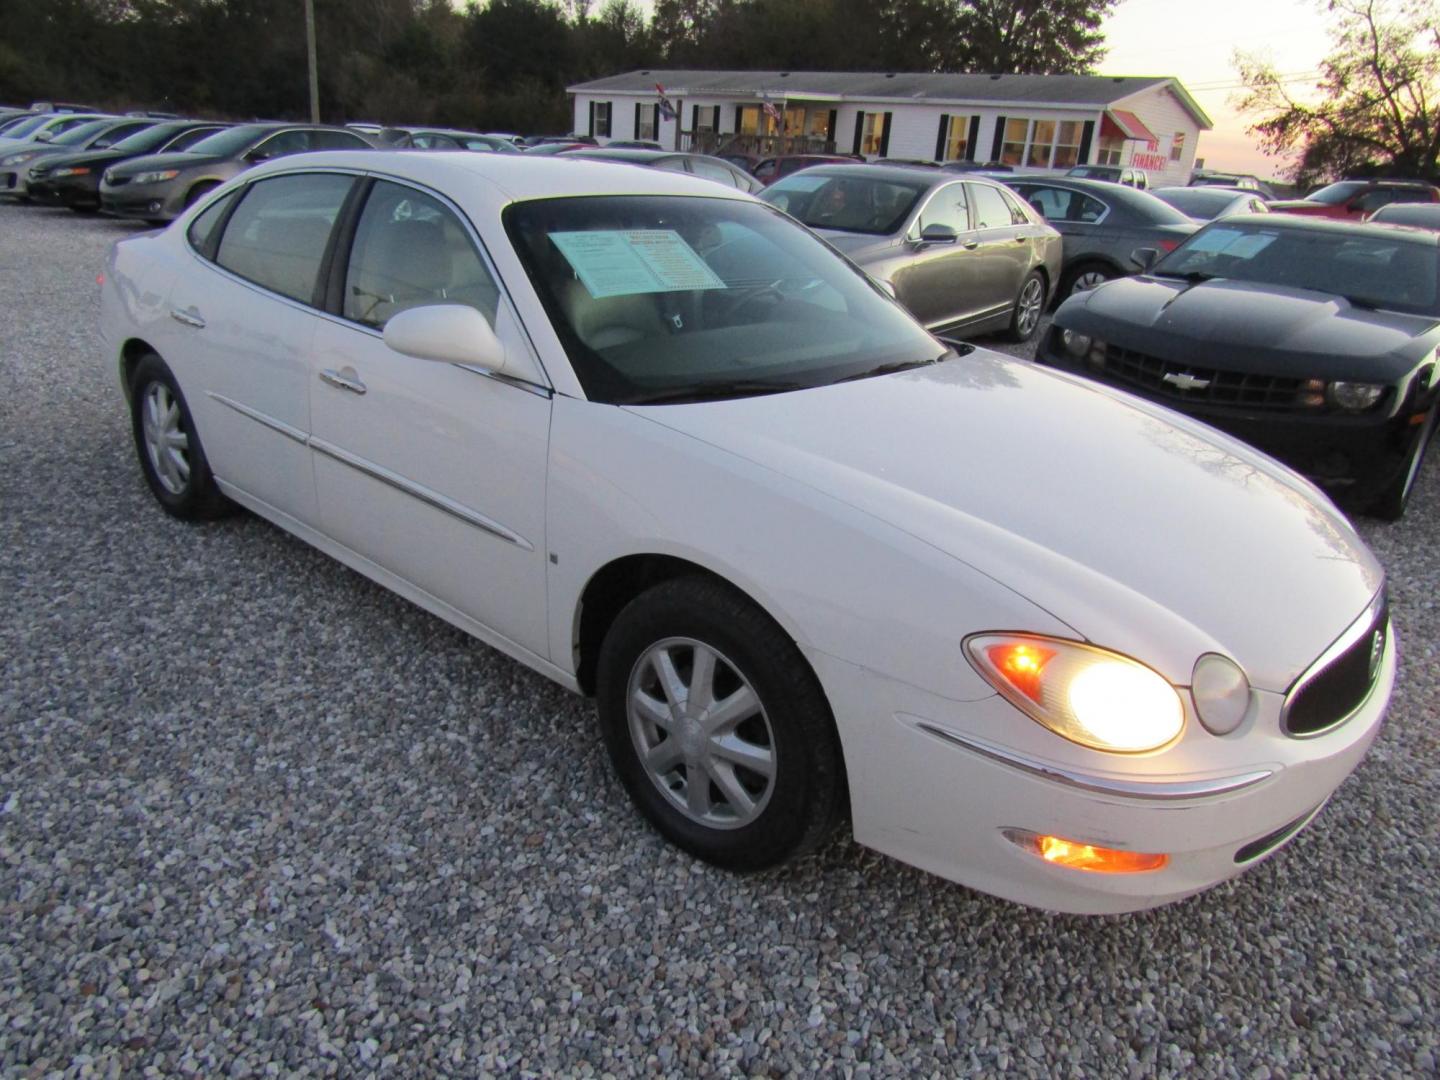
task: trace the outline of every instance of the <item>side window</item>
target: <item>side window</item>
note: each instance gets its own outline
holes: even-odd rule
[[[468,305],[480,311],[493,325],[499,296],[498,287],[473,246],[462,223],[450,209],[427,194],[386,180],[375,183],[360,216],[347,270],[342,311],[345,318],[379,329],[396,313],[418,306],[446,303]]]
[[[1071,212],[1074,220],[1083,223],[1095,223],[1105,216],[1109,208],[1102,202],[1089,196],[1077,192],[1073,194],[1071,201]]]
[[[214,248],[213,241],[217,238],[212,235],[227,209],[236,197],[237,193],[233,192],[214,203],[195,218],[187,231],[187,238],[196,251],[208,258],[213,257]]]
[[[105,149],[132,134],[151,126],[151,122],[143,121],[132,124],[121,125],[111,129],[92,143],[89,149]]]
[[[732,172],[720,165],[698,159],[691,159],[691,167],[696,175],[708,179],[722,183],[731,188],[740,186],[741,182]]]
[[[187,149],[196,142],[222,129],[218,127],[203,127],[184,132],[176,136],[164,145],[161,152],[180,152]]]
[[[250,281],[301,302],[311,303],[321,262],[333,225],[353,181],[349,176],[314,173],[269,178],[250,185],[230,219],[219,244],[216,260],[221,266]]]
[[[316,130],[303,133],[308,137],[307,149],[323,150],[328,149],[363,149],[370,148],[369,144],[353,133],[341,131]]]
[[[1397,188],[1391,190],[1391,197],[1389,202],[1400,203],[1408,203],[1427,202],[1431,201],[1430,191],[1420,188]]]
[[[753,174],[755,177],[763,182],[768,182],[776,177],[777,171],[777,160],[772,158],[760,162],[755,168]]]
[[[1045,187],[1022,187],[1018,189],[1024,198],[1049,221],[1062,221],[1069,220],[1068,216],[1071,193]]]
[[[653,167],[664,170],[686,173],[692,171],[687,164],[686,159],[682,158],[670,158],[657,161]]]
[[[1363,212],[1372,212],[1396,200],[1394,189],[1376,189],[1367,193],[1355,202],[1356,208]]]
[[[959,235],[971,230],[969,207],[964,184],[957,183],[944,186],[935,193],[922,212],[919,219],[919,230],[922,235],[925,228],[936,224],[949,226]]]
[[[1023,225],[1032,224],[1031,217],[1023,207],[1021,201],[1009,191],[1002,188],[997,189],[1004,200],[1010,211],[1012,224]]]
[[[279,157],[306,151],[310,148],[310,133],[305,131],[285,131],[277,134],[263,141],[252,152],[252,156],[259,160]]]
[[[971,185],[971,194],[974,204],[975,228],[980,230],[1006,227],[1011,227],[1012,221],[1011,213],[998,189],[987,185]]]

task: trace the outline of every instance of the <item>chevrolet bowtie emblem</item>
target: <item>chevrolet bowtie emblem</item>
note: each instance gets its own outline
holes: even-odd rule
[[[1170,384],[1181,390],[1186,391],[1204,389],[1211,384],[1212,380],[1197,378],[1188,373],[1172,373],[1164,374],[1162,381]]]

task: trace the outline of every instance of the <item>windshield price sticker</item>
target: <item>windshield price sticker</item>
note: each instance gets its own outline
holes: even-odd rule
[[[725,284],[674,230],[587,230],[550,233],[550,238],[565,257],[591,296],[597,299],[615,296],[725,288]]]
[[[1223,254],[1231,257],[1246,259],[1251,258],[1270,245],[1278,236],[1272,232],[1248,232],[1236,229],[1213,228],[1189,241],[1185,249],[1187,254]]]

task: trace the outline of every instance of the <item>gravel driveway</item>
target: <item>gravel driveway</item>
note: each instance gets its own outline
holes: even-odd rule
[[[645,828],[608,771],[590,706],[251,516],[190,528],[160,513],[134,465],[126,414],[95,332],[96,276],[108,245],[131,227],[59,211],[0,206],[0,814],[0,1070],[6,1075],[159,1075],[782,1074],[836,1069],[843,1075],[1435,1075],[1440,1051],[1440,856],[1437,704],[1440,697],[1440,464],[1433,458],[1405,522],[1360,525],[1388,569],[1404,662],[1389,721],[1371,755],[1309,831],[1238,881],[1156,913],[1101,919],[1048,916],[974,893],[837,840],[816,857],[763,877],[734,877],[687,858]]]

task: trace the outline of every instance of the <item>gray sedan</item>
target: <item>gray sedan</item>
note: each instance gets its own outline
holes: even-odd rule
[[[1268,205],[1258,192],[1221,186],[1205,185],[1206,186],[1165,187],[1154,189],[1151,193],[1198,223],[1202,223],[1242,213],[1265,213],[1269,211]]]
[[[1132,254],[1138,248],[1153,248],[1163,254],[1173,250],[1200,227],[1187,216],[1151,194],[1115,183],[1067,177],[1023,175],[1005,179],[1006,185],[1019,193],[1064,236],[1064,268],[1055,298],[1057,304],[1074,292],[1090,289],[1108,280],[1132,274],[1140,269]]]
[[[1002,186],[982,178],[913,167],[856,164],[815,166],[775,182],[760,196],[812,228],[887,288],[929,329],[960,335],[1004,331],[1015,341],[1028,340],[1035,332],[1047,297],[1060,276],[1062,237]]]
[[[228,128],[196,143],[185,152],[148,155],[127,161],[106,170],[100,188],[101,209],[112,215],[144,219],[160,225],[174,219],[206,193],[260,161],[313,150],[368,149],[373,145],[360,135],[345,128],[277,123],[256,123]]]

